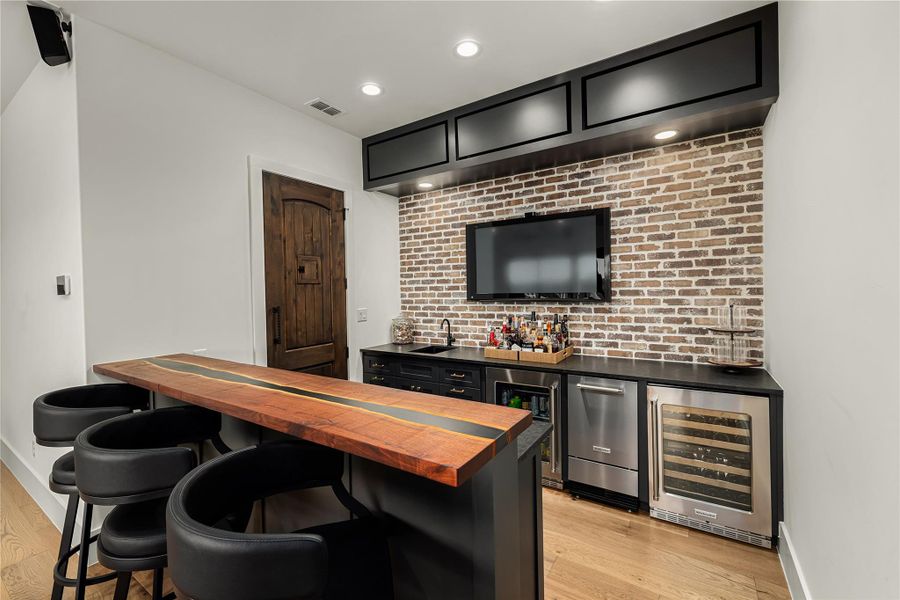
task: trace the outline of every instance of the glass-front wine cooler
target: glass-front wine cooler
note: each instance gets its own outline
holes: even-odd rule
[[[651,516],[760,546],[771,547],[772,523],[769,413],[768,398],[658,386],[648,386],[648,431],[650,467],[649,489]]]

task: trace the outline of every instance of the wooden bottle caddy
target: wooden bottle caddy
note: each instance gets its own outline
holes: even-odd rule
[[[487,346],[484,350],[485,358],[493,358],[507,360],[539,363],[546,364],[556,364],[571,356],[574,352],[574,346],[569,346],[562,350],[557,352],[540,352],[522,351],[502,349]]]

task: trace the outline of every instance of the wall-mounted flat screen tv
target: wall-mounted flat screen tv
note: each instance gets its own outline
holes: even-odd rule
[[[552,300],[610,302],[610,208],[543,215],[466,225],[467,297],[471,300]]]

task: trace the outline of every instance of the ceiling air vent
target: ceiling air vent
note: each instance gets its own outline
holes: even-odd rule
[[[305,103],[305,104],[330,116],[336,116],[342,113],[342,110],[329,104],[319,98],[315,98]]]

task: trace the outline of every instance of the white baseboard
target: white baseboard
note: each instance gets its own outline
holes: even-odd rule
[[[779,523],[780,540],[778,551],[779,556],[790,594],[793,600],[814,600],[810,592],[794,547],[793,546],[786,524],[783,522]]]
[[[0,461],[2,461],[55,527],[61,531],[66,511],[66,501],[63,496],[51,492],[46,482],[48,477],[37,474],[31,466],[26,463],[18,453],[7,444],[5,440],[0,439]],[[81,510],[76,519],[75,541],[79,539],[81,526]],[[92,535],[99,533],[101,520],[96,517],[92,525]],[[89,560],[92,565],[96,561],[96,554],[95,545],[91,544]]]
[[[7,444],[5,440],[0,440],[0,459],[5,464],[23,487],[57,529],[61,530],[65,515],[66,507],[63,497],[50,491],[46,482],[46,478],[35,472],[31,466],[26,463],[20,455]]]

